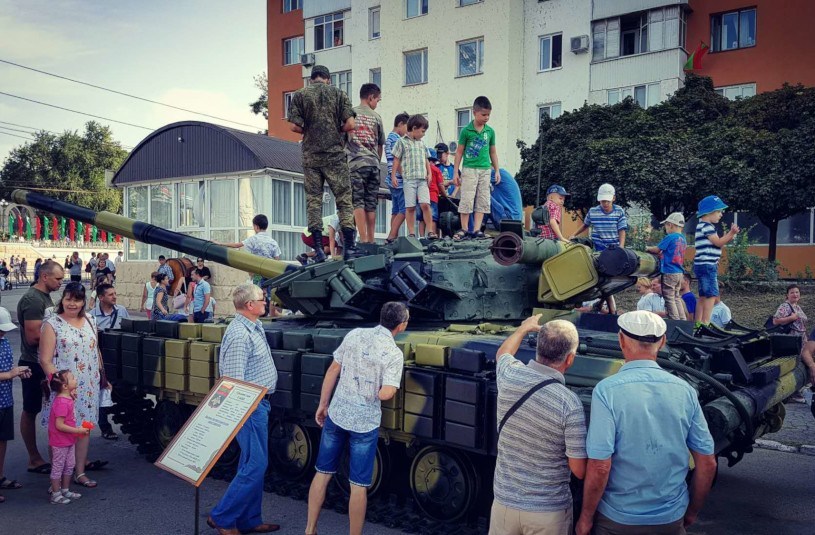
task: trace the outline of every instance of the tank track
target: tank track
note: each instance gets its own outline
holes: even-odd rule
[[[441,522],[426,518],[418,508],[412,497],[392,494],[369,497],[366,520],[408,533],[424,535],[486,535],[488,528],[488,520],[485,516],[472,517],[456,523]],[[132,388],[123,387],[114,390],[113,399],[115,403],[112,413],[113,421],[121,426],[121,432],[127,435],[128,439],[149,462],[155,462],[163,449],[155,433],[156,420],[156,403],[143,392]],[[301,501],[307,500],[310,482],[307,477],[297,482],[282,478],[273,473],[267,473],[264,491]],[[233,455],[226,459],[222,459],[209,474],[213,479],[231,481],[236,474],[237,456]],[[347,498],[335,484],[331,484],[323,507],[347,515]]]

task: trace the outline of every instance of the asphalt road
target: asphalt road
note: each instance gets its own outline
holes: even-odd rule
[[[193,533],[194,511],[194,491],[191,486],[148,463],[123,436],[117,443],[102,440],[95,430],[91,445],[91,458],[110,460],[108,468],[92,475],[100,483],[97,489],[73,489],[85,493],[79,501],[65,506],[49,505],[46,491],[49,477],[25,472],[27,457],[19,435],[9,443],[4,475],[22,482],[24,489],[3,492],[7,502],[0,505],[0,533],[26,534],[84,534],[135,533],[153,535]],[[751,534],[798,535],[815,533],[815,458],[805,455],[757,449],[736,466],[729,469],[722,463],[717,482],[697,523],[688,532],[693,535],[746,535]],[[264,520],[282,525],[281,534],[301,534],[305,530],[306,502],[266,493],[264,497]],[[213,533],[204,523],[206,515],[226,489],[227,483],[209,478],[201,488],[201,533]],[[347,532],[347,517],[325,509],[321,520],[320,533],[339,534]],[[369,522],[364,533],[387,535],[400,532]],[[18,291],[3,293],[3,305],[13,311]],[[15,382],[16,413],[18,422],[21,396],[19,382]],[[8,336],[17,355],[19,348],[19,335],[14,331]],[[45,432],[40,430],[40,444],[47,444]]]

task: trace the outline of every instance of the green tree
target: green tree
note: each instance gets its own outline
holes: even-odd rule
[[[254,77],[253,79],[255,87],[260,91],[260,94],[256,101],[250,103],[251,112],[257,115],[262,115],[267,120],[269,116],[268,103],[268,78],[265,71],[262,73]]]
[[[57,136],[43,131],[36,133],[34,141],[13,149],[0,170],[0,195],[7,198],[12,190],[19,188],[31,188],[56,198],[98,211],[105,210],[120,213],[122,206],[122,191],[105,186],[104,171],[119,169],[128,154],[114,138],[109,128],[91,120],[86,125],[83,133],[67,131]]]

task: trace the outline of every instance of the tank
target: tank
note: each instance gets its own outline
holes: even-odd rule
[[[384,403],[374,482],[369,491],[368,520],[419,533],[486,533],[497,444],[495,357],[501,342],[529,315],[540,312],[545,320],[563,318],[576,324],[581,341],[575,361],[564,378],[590,414],[591,391],[598,381],[616,372],[623,363],[615,316],[574,310],[586,301],[610,297],[634,284],[637,277],[658,275],[658,260],[651,254],[616,247],[598,254],[585,244],[556,242],[526,235],[520,222],[504,222],[495,239],[429,242],[404,237],[389,245],[361,245],[366,255],[347,262],[337,260],[303,267],[261,258],[113,214],[99,213],[19,189],[11,195],[15,202],[80,220],[136,240],[156,244],[268,277],[277,302],[295,314],[263,322],[279,376],[270,422],[268,490],[305,500],[319,442],[319,430],[314,420],[323,378],[334,352],[351,328],[376,325],[381,304],[396,299],[410,305],[411,325],[396,340],[405,357],[402,387],[394,398]],[[693,323],[668,320],[668,342],[657,360],[662,367],[686,380],[695,388],[714,439],[717,456],[732,466],[751,451],[755,438],[780,430],[785,416],[783,401],[803,386],[806,376],[800,357],[800,338],[737,325],[694,332]],[[108,376],[115,377],[115,420],[151,461],[166,446],[217,377],[218,348],[226,325],[134,320],[123,322],[122,330],[105,332],[99,337]],[[327,505],[342,510],[349,491],[346,465],[336,476]],[[213,472],[214,477],[231,477],[239,451],[233,444]],[[535,338],[530,334],[516,356],[525,363],[534,358]]]

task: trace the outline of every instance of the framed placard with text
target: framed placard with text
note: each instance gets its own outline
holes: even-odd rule
[[[216,383],[155,463],[160,468],[167,471],[197,487],[201,484],[249,416],[255,409],[267,392],[266,388],[242,381],[222,376]]]

